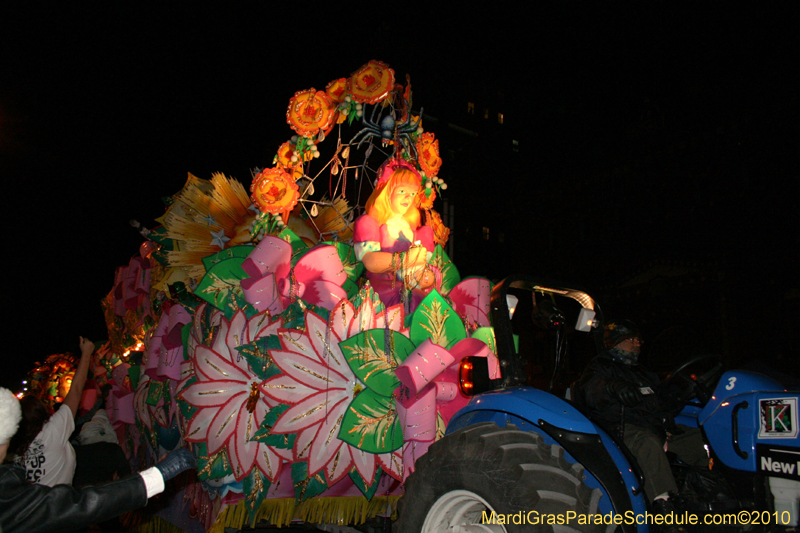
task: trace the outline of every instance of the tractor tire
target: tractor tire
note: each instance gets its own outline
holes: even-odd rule
[[[604,526],[579,524],[574,519],[568,524],[533,524],[545,514],[566,517],[569,510],[579,514],[598,514],[598,503],[602,493],[599,489],[590,489],[583,481],[583,465],[566,462],[563,448],[557,445],[547,445],[539,434],[519,430],[512,424],[500,427],[490,422],[470,426],[446,436],[432,445],[427,453],[417,461],[415,471],[407,480],[405,494],[399,503],[399,517],[393,528],[394,533],[493,532],[585,532],[606,530]],[[505,524],[484,523],[484,511],[487,517],[503,515]]]

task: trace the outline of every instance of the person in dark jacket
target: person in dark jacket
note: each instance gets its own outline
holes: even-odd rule
[[[658,395],[660,382],[657,375],[637,363],[642,344],[638,329],[629,319],[609,322],[604,329],[603,350],[587,367],[579,380],[576,401],[584,407],[590,417],[611,435],[621,439],[637,460],[645,478],[645,492],[657,514],[667,514],[676,510],[668,497],[678,491],[665,451],[665,444],[685,462],[691,465],[708,468],[708,459],[700,430],[684,426],[676,427],[666,404]]]
[[[42,533],[55,531],[66,532],[83,528],[145,505],[148,498],[163,492],[165,482],[185,470],[195,465],[194,457],[187,449],[175,450],[154,467],[116,482],[77,489],[63,483],[52,487],[28,482],[23,467],[10,464],[0,464],[0,529],[0,533]],[[4,462],[11,437],[16,433],[21,416],[21,410],[17,399],[8,389],[0,388],[0,463]]]

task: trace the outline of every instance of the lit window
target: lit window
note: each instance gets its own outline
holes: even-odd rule
[[[483,240],[487,240],[488,241],[490,237],[490,231],[488,227],[484,227],[482,228],[483,234]]]
[[[486,109],[484,111],[484,119],[488,119],[489,117],[489,111],[490,110]]]
[[[468,111],[467,109],[468,114],[473,114],[474,116],[475,111],[475,107],[473,102],[468,102]]]
[[[512,151],[515,152],[519,152],[519,141],[515,140],[512,140]]]
[[[504,122],[504,117],[503,113],[498,113],[498,122],[499,124],[503,124]]]

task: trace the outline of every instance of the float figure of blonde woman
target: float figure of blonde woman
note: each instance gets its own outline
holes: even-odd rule
[[[410,305],[413,309],[429,291],[440,284],[441,276],[436,268],[428,264],[435,246],[432,229],[428,226],[421,225],[418,194],[421,188],[421,177],[415,169],[403,161],[392,161],[384,167],[375,189],[366,203],[366,213],[356,220],[354,230],[355,255],[365,265],[368,280],[386,306],[391,306],[403,301],[403,296],[411,291]]]

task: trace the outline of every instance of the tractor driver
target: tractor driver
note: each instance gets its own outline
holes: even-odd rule
[[[657,394],[660,382],[658,376],[637,363],[642,343],[637,327],[629,319],[609,322],[604,329],[603,350],[592,360],[579,379],[577,401],[585,407],[590,417],[611,435],[622,440],[637,460],[645,478],[644,489],[655,513],[665,515],[676,510],[669,497],[679,492],[665,452],[665,445],[683,461],[694,466],[708,468],[708,457],[699,429],[685,426],[676,427],[667,408]],[[685,531],[681,526],[671,526],[666,531]]]

